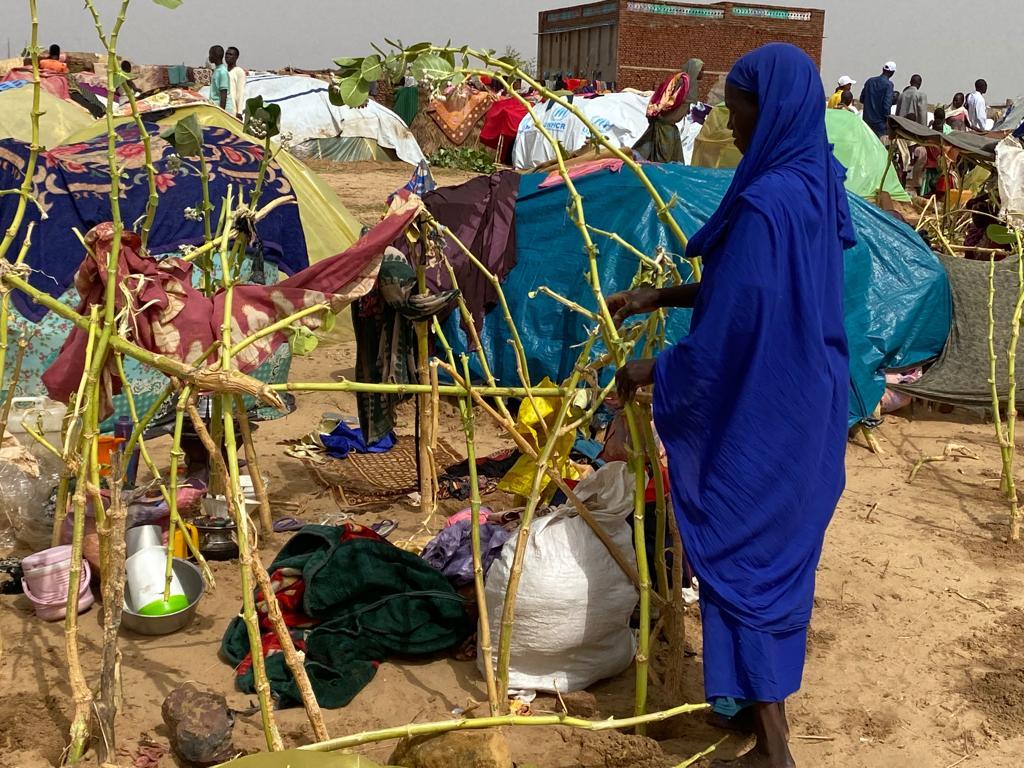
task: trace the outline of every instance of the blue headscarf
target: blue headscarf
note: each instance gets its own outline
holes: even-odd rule
[[[736,204],[742,197],[756,204],[759,196],[770,193],[769,185],[760,184],[770,173],[781,172],[797,175],[806,184],[813,199],[820,201],[825,217],[834,221],[844,248],[853,247],[856,239],[844,187],[845,169],[835,158],[827,138],[823,109],[821,104],[822,82],[816,67],[804,51],[792,45],[778,43],[767,45],[745,55],[735,64],[727,78],[727,83],[756,97],[759,115],[754,136],[717,211],[689,242],[687,253],[691,258],[708,254],[727,229]]]

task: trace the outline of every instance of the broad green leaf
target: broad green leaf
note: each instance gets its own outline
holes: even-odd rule
[[[198,157],[202,154],[203,140],[203,132],[196,115],[192,114],[167,127],[159,135],[172,146],[177,154],[182,157]]]
[[[156,4],[170,9],[174,9],[178,7],[182,4],[183,0],[152,0]]]
[[[451,68],[454,69],[456,65],[456,57],[455,52],[450,50],[442,53],[441,58],[448,63]]]
[[[357,108],[365,105],[369,95],[369,84],[359,76],[353,75],[336,82],[335,86],[328,90],[333,103],[337,103],[335,99],[340,100],[342,105]]]
[[[381,57],[377,55],[372,55],[364,58],[360,69],[362,79],[367,82],[371,83],[379,81],[382,77],[383,73],[383,69]]]
[[[429,54],[420,57],[411,65],[411,75],[419,81],[441,81],[446,80],[452,76],[453,72],[453,67],[445,60],[439,56],[433,54]]]
[[[312,353],[319,345],[319,338],[309,329],[304,326],[296,325],[289,328],[289,343],[292,353],[296,356],[306,356]]]
[[[419,55],[428,52],[433,47],[432,43],[426,42],[422,42],[409,47],[406,51],[407,54]]]
[[[404,56],[396,54],[391,54],[385,60],[383,65],[387,76],[390,80],[395,81],[403,75],[405,70],[405,61]]]
[[[1016,244],[1018,236],[1016,232],[1001,224],[992,224],[987,227],[986,234],[989,240],[1000,245],[1007,245]]]
[[[278,104],[265,104],[261,95],[246,100],[243,130],[253,136],[262,139],[275,136],[280,133],[281,109]]]
[[[341,57],[334,60],[335,65],[342,69],[356,68],[360,67],[362,63],[362,59],[349,57]]]

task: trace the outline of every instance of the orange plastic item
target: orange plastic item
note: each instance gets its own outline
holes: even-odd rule
[[[124,438],[109,436],[101,436],[97,439],[98,461],[100,468],[99,474],[104,477],[109,476],[110,468],[111,455],[121,444],[125,442]]]

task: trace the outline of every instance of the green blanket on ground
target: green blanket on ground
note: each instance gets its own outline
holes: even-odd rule
[[[293,629],[292,636],[305,651],[305,668],[320,706],[333,709],[347,705],[374,676],[379,663],[392,656],[425,656],[449,649],[468,637],[475,628],[465,612],[465,604],[443,576],[414,554],[404,551],[380,538],[368,538],[354,531],[358,526],[307,526],[301,530],[284,546],[268,570],[272,573],[284,568],[301,572],[305,587],[301,607],[294,607],[320,624],[302,629]],[[272,633],[263,637],[268,680],[282,707],[301,705],[301,696],[281,653],[275,653]],[[246,628],[240,616],[232,620],[222,641],[222,655],[236,668],[246,659],[250,649]],[[245,665],[235,681],[241,691],[255,692],[251,665]]]

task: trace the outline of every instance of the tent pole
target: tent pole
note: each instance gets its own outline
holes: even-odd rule
[[[879,198],[884,190],[885,184],[888,174],[894,163],[894,156],[896,147],[894,138],[890,133],[889,137],[888,158],[886,167],[880,182],[879,188],[875,198]]]
[[[418,441],[417,450],[421,505],[421,512],[426,522],[432,516],[436,508],[436,501],[434,497],[433,463],[431,459],[431,447],[434,443],[432,411],[436,406],[429,392],[417,394]],[[430,387],[428,328],[425,320],[415,324],[418,345],[417,354],[418,377],[420,385]],[[417,292],[422,295],[427,292],[426,277],[427,248],[424,239],[425,233],[413,248],[417,278]]]

